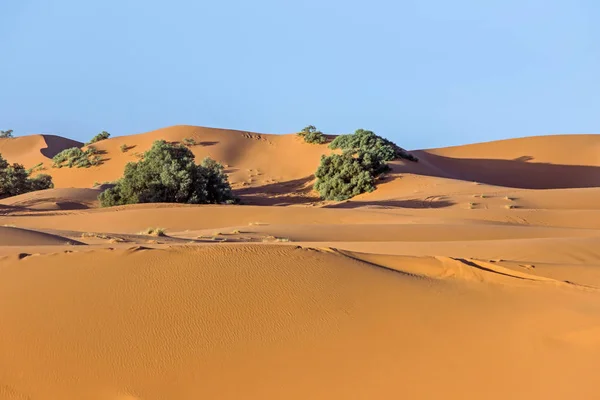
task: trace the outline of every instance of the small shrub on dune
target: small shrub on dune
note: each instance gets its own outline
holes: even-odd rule
[[[297,135],[303,137],[306,143],[317,144],[322,144],[326,142],[326,139],[322,132],[318,131],[315,126],[310,125],[306,127],[301,131],[297,133]]]
[[[196,146],[198,143],[194,140],[196,139],[190,138],[184,138],[183,140],[183,144],[188,147]]]
[[[127,152],[128,148],[129,147],[125,144],[122,144],[120,147],[120,151],[123,153]]]
[[[164,202],[196,204],[223,203],[233,202],[234,198],[227,176],[222,165],[209,158],[204,159],[200,165],[195,164],[194,155],[191,150],[182,145],[173,145],[162,140],[154,142],[152,148],[145,153],[142,160],[126,164],[123,177],[113,187],[103,192],[98,199],[103,207],[126,204]]]
[[[0,198],[10,197],[34,191],[53,188],[52,178],[48,175],[44,175],[42,174],[35,177],[30,177],[30,171],[25,169],[22,165],[15,163],[11,165],[0,155]]]
[[[0,130],[0,138],[13,138],[13,130],[11,129],[9,130]]]
[[[341,155],[335,154],[328,156],[323,156],[320,165],[315,174],[316,179],[315,188],[323,199],[340,201],[348,199],[362,193],[375,191],[374,176],[372,170],[364,165],[360,158],[348,153],[345,153]]]
[[[147,228],[147,229],[139,233],[142,235],[146,235],[160,237],[166,236],[166,233],[165,229],[161,228]]]
[[[107,131],[102,131],[102,132],[93,137],[86,145],[88,145],[104,140],[108,139],[110,137],[110,133],[106,132]]]
[[[58,168],[68,167],[69,168],[88,168],[92,166],[96,166],[101,164],[101,159],[99,155],[99,151],[93,146],[87,146],[89,147],[85,150],[75,147],[63,150],[55,156],[53,158],[53,167]]]

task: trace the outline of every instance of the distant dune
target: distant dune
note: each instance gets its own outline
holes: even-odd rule
[[[58,188],[0,199],[0,399],[348,399],[598,399],[600,392],[594,375],[600,350],[600,135],[566,135],[523,138],[414,152],[420,162],[392,161],[392,172],[378,180],[376,190],[343,202],[321,201],[311,187],[321,155],[331,153],[326,145],[308,145],[295,135],[273,135],[187,126],[176,126],[142,134],[113,138],[97,143],[104,164],[86,169],[51,168],[51,155],[80,143],[49,135],[0,140],[0,152],[7,160],[31,167],[42,162]],[[199,160],[208,155],[224,164],[242,205],[141,204],[98,209],[98,194],[157,139],[178,142],[190,137],[200,144],[190,147]],[[148,233],[148,228],[160,228],[161,235]]]

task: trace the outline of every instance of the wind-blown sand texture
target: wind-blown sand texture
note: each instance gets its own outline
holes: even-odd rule
[[[0,153],[9,161],[31,167],[42,162],[58,188],[0,200],[0,399],[515,399],[600,399],[596,372],[600,358],[600,135],[567,135],[526,138],[414,152],[421,162],[393,161],[393,171],[381,180],[376,191],[345,202],[321,202],[311,188],[320,157],[330,152],[325,145],[308,145],[294,135],[271,135],[185,126],[178,126],[138,135],[118,137],[95,144],[103,153],[104,164],[86,169],[51,168],[50,156],[78,142],[49,135],[0,140]],[[235,191],[245,205],[202,205],[146,204],[100,209],[95,198],[105,186],[93,185],[118,179],[124,166],[158,139],[177,142],[189,136],[201,144],[191,147],[198,159],[208,155],[225,164]],[[164,227],[167,236],[153,236],[142,233],[147,227]],[[121,153],[122,143],[132,148]]]

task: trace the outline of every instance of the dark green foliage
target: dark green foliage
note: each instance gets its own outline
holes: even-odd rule
[[[341,155],[335,154],[328,156],[323,156],[320,165],[315,174],[317,180],[315,184],[315,188],[324,199],[340,201],[350,198],[362,193],[375,190],[373,173],[368,165],[369,161],[365,162],[366,161],[349,153],[345,153]]]
[[[32,191],[43,190],[47,189],[52,188],[54,187],[51,176],[46,174],[40,174],[32,178],[30,178],[31,186]]]
[[[315,188],[324,199],[341,201],[365,192],[375,191],[375,181],[378,176],[390,169],[386,162],[399,158],[403,158],[413,161],[417,161],[417,159],[390,141],[379,136],[370,131],[359,129],[354,134],[337,136],[328,147],[332,149],[341,149],[343,153],[322,157],[321,164],[315,174],[316,178]]]
[[[297,135],[303,137],[306,143],[317,144],[322,144],[326,142],[326,139],[322,132],[318,131],[315,126],[310,125],[306,127],[301,131],[297,133]]]
[[[47,175],[39,175],[34,178],[30,178],[30,173],[21,165],[16,163],[11,165],[0,156],[0,198],[2,198],[19,195],[33,191],[46,189],[54,187],[53,185],[51,177]]]
[[[207,158],[199,165],[195,164],[194,155],[188,148],[182,145],[173,145],[161,140],[154,142],[152,148],[144,154],[143,159],[135,163],[128,163],[125,168],[124,175],[114,187],[103,192],[99,198],[101,205],[105,207],[117,205],[140,203],[163,202],[198,204],[230,202],[234,200],[227,177],[223,170],[223,166],[214,160]]]
[[[354,134],[340,135],[333,140],[329,146],[332,149],[340,149],[344,152],[350,152],[355,154],[359,152],[369,152],[379,159],[384,162],[390,161],[397,158],[403,158],[412,161],[417,161],[419,160],[392,142],[375,134],[371,131],[359,129]]]
[[[70,168],[74,167],[79,168],[88,168],[92,166],[96,166],[101,164],[101,158],[98,154],[100,153],[94,146],[89,146],[85,151],[79,148],[73,147],[62,151],[53,157],[53,167],[58,168],[66,167]]]
[[[0,138],[13,138],[13,130],[0,130]]]
[[[97,142],[100,141],[108,139],[110,137],[110,133],[106,132],[107,131],[102,131],[102,132],[93,137],[86,145],[92,144]]]

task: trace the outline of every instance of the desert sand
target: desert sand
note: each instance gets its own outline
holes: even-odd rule
[[[36,135],[0,140],[0,154],[9,161],[31,167],[43,163],[41,173],[52,174],[56,188],[0,200],[0,399],[399,399],[600,399],[596,372],[600,358],[600,135],[562,135],[533,137],[418,151],[419,164],[396,160],[375,191],[343,202],[321,201],[312,186],[321,155],[331,153],[326,145],[311,145],[292,134],[276,135],[177,125],[157,131],[108,139],[94,145],[102,152],[103,165],[87,169],[52,168],[51,156],[80,143],[52,135]],[[158,138],[177,143],[190,136],[200,144],[191,147],[198,160],[208,155],[224,164],[241,205],[198,205],[152,204],[98,208],[97,195]],[[165,228],[165,237],[140,233],[151,226]]]

